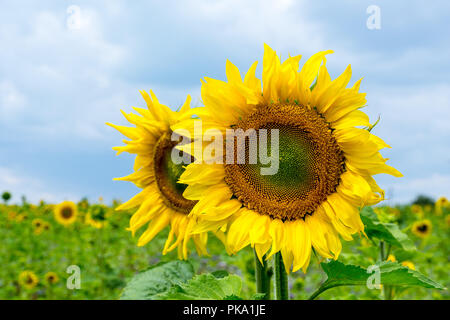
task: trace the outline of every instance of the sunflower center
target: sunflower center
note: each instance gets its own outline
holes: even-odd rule
[[[171,156],[173,147],[177,145],[178,141],[172,141],[169,133],[162,135],[156,144],[154,156],[154,163],[155,179],[158,187],[163,197],[165,204],[177,211],[183,213],[188,214],[196,203],[196,201],[192,201],[184,198],[182,194],[188,185],[177,183],[178,179],[184,171],[185,164],[181,163],[181,164],[174,163]]]
[[[61,210],[61,214],[63,218],[68,219],[72,217],[73,213],[72,209],[69,207],[65,207]]]
[[[428,229],[427,225],[420,225],[418,228],[418,229],[420,232],[425,233]]]
[[[245,148],[246,160],[244,164],[233,163],[225,165],[225,180],[236,197],[248,208],[281,220],[296,220],[314,212],[317,207],[331,194],[335,192],[339,182],[340,175],[345,171],[344,156],[337,143],[328,124],[316,111],[302,106],[286,104],[272,104],[258,106],[257,111],[237,123],[236,127],[245,131],[254,128],[257,133],[253,138],[255,144],[259,139],[262,129],[267,129],[267,154],[270,155],[273,148],[271,136],[274,130],[278,130],[278,169],[273,175],[262,175],[260,169],[267,166],[259,161],[255,164],[250,164],[248,156],[250,137],[242,147],[235,143],[235,154],[239,153],[239,148]]]

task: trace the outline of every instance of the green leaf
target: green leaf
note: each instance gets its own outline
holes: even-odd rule
[[[219,278],[223,278],[229,275],[228,271],[224,270],[218,270],[216,271],[215,271],[211,273],[214,277]]]
[[[265,300],[266,296],[266,293],[256,293],[252,295],[250,299],[251,300]]]
[[[183,284],[194,276],[194,271],[193,267],[189,262],[183,261],[171,261],[171,262],[159,264],[152,267],[134,276],[126,286],[122,292],[120,299],[123,300],[151,300],[158,299],[157,295],[169,290],[174,286]]]
[[[396,262],[385,261],[377,264],[367,270],[359,266],[353,265],[346,265],[340,262],[332,260],[334,261],[321,263],[321,265],[328,278],[321,286],[310,298],[313,299],[324,291],[337,286],[354,285],[367,285],[369,276],[370,277],[376,276],[376,273],[379,272],[380,280],[379,284],[390,286],[398,286],[402,287],[415,286],[443,290],[446,288],[417,271],[408,268]]]
[[[241,278],[235,275],[231,275],[217,279],[213,274],[202,274],[194,277],[194,278],[183,284],[177,285],[171,288],[168,292],[159,294],[157,298],[165,300],[238,300],[242,285]]]
[[[361,212],[361,219],[365,226],[365,232],[370,239],[375,238],[386,242],[392,245],[400,248],[406,251],[412,251],[417,250],[412,240],[405,233],[400,230],[397,224],[391,223],[381,223],[371,207],[365,207]]]

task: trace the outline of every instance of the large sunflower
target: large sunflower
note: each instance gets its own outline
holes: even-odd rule
[[[193,117],[190,105],[191,96],[188,96],[184,104],[178,112],[173,111],[168,107],[159,103],[155,95],[150,91],[151,97],[146,91],[140,91],[147,104],[148,109],[134,108],[140,115],[123,113],[126,119],[137,127],[125,127],[107,123],[132,140],[130,141],[124,140],[126,146],[113,147],[119,154],[125,151],[136,155],[134,166],[134,172],[128,176],[115,179],[130,181],[143,190],[127,202],[119,206],[116,210],[124,210],[140,206],[130,220],[130,225],[129,229],[133,234],[144,225],[148,225],[146,231],[142,233],[138,241],[138,246],[143,246],[154,238],[161,230],[170,225],[171,229],[163,250],[164,254],[178,247],[178,258],[188,258],[188,243],[191,237],[199,255],[206,254],[207,233],[201,233],[193,235],[189,232],[197,221],[197,217],[187,216],[196,202],[184,198],[182,194],[187,186],[177,183],[179,177],[184,170],[184,163],[177,164],[172,161],[171,153],[173,148],[178,142],[171,139],[172,133],[170,126]]]
[[[201,93],[204,106],[196,112],[201,118],[203,131],[214,128],[223,133],[230,129],[256,129],[258,137],[260,129],[279,129],[279,169],[275,175],[262,175],[260,169],[267,166],[261,163],[207,164],[208,158],[201,163],[190,164],[180,178],[180,183],[189,184],[183,195],[193,201],[198,201],[191,212],[192,216],[201,217],[202,221],[194,229],[193,233],[227,228],[227,243],[231,252],[235,253],[248,245],[254,247],[260,260],[267,254],[267,258],[281,251],[286,270],[306,270],[310,260],[312,246],[323,257],[337,259],[341,249],[339,234],[346,240],[351,240],[353,234],[363,232],[364,227],[359,214],[359,209],[366,205],[372,205],[384,200],[384,192],[371,176],[381,173],[387,173],[399,177],[401,173],[385,164],[386,160],[380,155],[379,150],[389,146],[370,132],[371,126],[367,115],[360,110],[366,103],[365,94],[359,92],[361,79],[348,89],[351,73],[350,65],[337,79],[332,81],[327,71],[325,55],[333,51],[323,51],[312,56],[298,73],[300,56],[290,57],[282,63],[274,51],[266,45],[263,61],[262,83],[255,75],[257,61],[252,65],[243,80],[237,67],[227,60],[226,69],[227,82],[206,78],[202,83]],[[193,120],[179,124],[176,128],[191,127]],[[227,147],[224,153],[229,153],[231,149]]]

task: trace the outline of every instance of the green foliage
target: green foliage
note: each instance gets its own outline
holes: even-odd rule
[[[156,265],[138,274],[132,278],[123,291],[120,298],[122,300],[150,300],[159,299],[158,295],[169,291],[172,287],[180,285],[193,277],[194,273],[193,267],[189,262],[183,261],[173,261]]]
[[[435,202],[436,201],[432,198],[428,196],[424,195],[419,195],[413,202],[413,204],[420,205],[420,206],[424,206],[429,205],[434,206]]]
[[[2,193],[2,198],[5,203],[7,203],[11,198],[11,193],[7,191],[6,191]]]
[[[372,274],[379,272],[379,284],[389,286],[416,286],[441,290],[445,289],[442,285],[428,278],[421,273],[403,266],[396,262],[384,261],[376,264],[367,269],[361,267],[356,265],[347,265],[335,260],[325,263],[320,263],[327,276],[327,279],[311,298],[314,298],[324,291],[335,287],[342,286],[368,285],[370,281],[369,277],[373,277]],[[375,283],[371,282],[372,286]]]
[[[426,277],[422,274],[416,271],[403,266],[396,262],[384,261],[374,265],[375,268],[379,268],[380,274],[380,284],[395,286],[419,286],[427,288],[444,289],[444,287],[438,283]],[[328,277],[323,286],[356,285],[366,285],[369,276],[375,272],[355,265],[346,265],[338,261],[332,261],[326,263],[322,263],[321,266]]]
[[[163,256],[161,252],[168,234],[168,229],[164,230],[144,247],[137,247],[136,243],[140,233],[133,237],[127,229],[132,211],[116,212],[113,206],[90,204],[86,199],[78,203],[79,213],[76,223],[68,227],[61,226],[54,220],[52,206],[45,202],[35,205],[25,201],[20,205],[0,205],[0,264],[0,299],[118,299],[131,279],[141,270],[152,270],[169,261],[177,261],[176,249]],[[379,239],[386,243],[385,249],[392,245],[390,252],[399,263],[392,266],[397,269],[404,262],[412,262],[421,276],[402,267],[394,272],[389,271],[390,265],[382,266],[383,279],[387,284],[394,280],[399,283],[407,281],[409,285],[393,286],[393,299],[449,299],[448,290],[431,290],[424,285],[429,278],[446,287],[450,286],[448,272],[450,265],[448,258],[450,245],[449,241],[450,229],[446,218],[450,213],[450,208],[443,208],[440,214],[435,213],[432,207],[424,207],[420,215],[413,213],[410,206],[384,207],[377,206],[374,214],[373,209],[364,209],[362,215],[370,241],[363,236],[352,241],[342,241],[343,248],[338,260],[345,265],[352,265],[365,271],[371,265],[379,264]],[[196,255],[193,243],[189,245],[191,263],[198,274],[209,274],[208,281],[212,279],[211,274],[217,281],[237,274],[241,279],[240,293],[234,292],[223,299],[261,299],[255,292],[255,266],[252,248],[246,248],[231,256],[226,254],[221,242],[211,235],[208,240],[209,256],[201,257]],[[292,273],[289,277],[291,299],[306,299],[320,287],[327,277],[314,255],[307,273],[300,272]],[[371,290],[364,283],[371,274],[364,273],[359,285],[342,285],[321,293],[320,299],[379,299],[383,297],[382,290]],[[417,238],[410,232],[411,224],[420,219],[429,219],[433,226],[431,235],[426,239]],[[81,290],[69,290],[66,286],[67,275],[66,270],[69,265],[78,265],[81,270]],[[196,279],[192,270],[180,271],[183,281],[171,287],[172,292],[191,296],[195,290],[186,286],[190,280]],[[18,275],[25,270],[32,270],[40,280],[34,289],[25,289],[18,284]],[[33,233],[32,221],[38,217],[49,224],[49,229],[38,235]],[[45,285],[44,276],[49,271],[56,272],[60,278],[59,282],[51,286]],[[103,220],[104,226],[99,229],[87,223],[85,218],[87,214]],[[404,240],[404,236],[399,236],[398,230],[409,238],[418,249],[406,251],[412,245]],[[419,282],[423,285],[412,285],[410,281]],[[202,286],[194,282],[194,289]],[[93,214],[99,208],[100,215]],[[157,292],[153,298],[161,298]],[[437,285],[431,281],[430,287]]]
[[[238,300],[243,299],[239,297],[241,292],[242,284],[240,277],[233,275],[225,276],[227,277],[217,278],[211,274],[202,274],[196,276],[184,284],[176,285],[166,292],[158,295],[158,299],[169,300]]]
[[[369,238],[373,239],[374,238],[384,241],[392,245],[400,248],[406,251],[411,251],[416,249],[414,244],[407,234],[406,234],[400,230],[398,225],[394,223],[386,223],[380,222],[377,216],[374,212],[372,208],[364,208],[361,212],[361,218],[365,226],[365,232]]]

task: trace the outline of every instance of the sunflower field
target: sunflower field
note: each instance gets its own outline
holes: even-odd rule
[[[199,257],[194,251],[186,262],[177,261],[177,253],[172,251],[164,255],[160,252],[169,233],[167,228],[157,235],[150,245],[136,247],[137,236],[133,237],[127,229],[130,217],[136,210],[116,211],[118,204],[90,203],[85,199],[75,204],[68,202],[71,213],[66,212],[66,219],[61,213],[61,204],[48,204],[43,201],[37,205],[24,202],[20,205],[0,204],[0,229],[1,240],[0,299],[101,299],[156,298],[143,296],[142,289],[132,285],[136,281],[142,285],[151,282],[151,277],[144,270],[158,272],[158,268],[181,270],[180,278],[184,278],[184,290],[190,292],[189,299],[209,299],[190,287],[197,285],[194,280],[216,281],[230,281],[230,289],[235,298],[254,299],[262,298],[255,294],[255,261],[253,250],[248,247],[234,255],[229,255],[224,251],[222,242],[214,236],[210,237],[207,256]],[[372,209],[364,209],[363,219],[367,236],[355,237],[354,241],[343,241],[343,249],[337,261],[328,261],[314,256],[306,273],[301,272],[290,273],[288,281],[290,299],[309,299],[316,293],[316,299],[384,299],[386,294],[392,299],[449,299],[449,294],[443,288],[448,287],[450,216],[450,207],[444,198],[435,203],[417,204],[393,207],[379,206]],[[389,287],[389,292],[385,292],[386,285],[370,289],[366,284],[367,273],[362,270],[381,263],[381,259],[394,268],[405,268],[418,272],[410,279],[402,275],[402,284]],[[69,266],[78,266],[80,270],[80,288],[71,288]],[[180,293],[159,293],[159,298],[183,298]],[[326,281],[342,284],[320,292]],[[349,273],[346,278],[339,279],[339,274],[332,274],[330,268]],[[379,256],[382,243],[385,249],[383,257]],[[268,268],[272,269],[272,258],[267,261]],[[363,281],[357,276],[359,271],[363,277]],[[382,276],[381,281],[390,282]],[[350,280],[353,284],[343,283]]]

